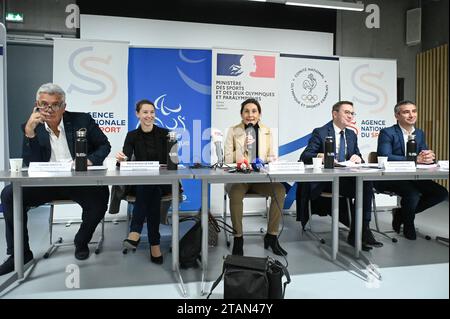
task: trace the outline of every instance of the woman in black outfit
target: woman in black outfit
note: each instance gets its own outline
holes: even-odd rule
[[[135,161],[158,161],[162,164],[167,164],[167,146],[166,142],[167,138],[168,130],[154,125],[155,117],[155,106],[150,100],[139,100],[136,105],[136,115],[140,121],[140,126],[136,129],[127,133],[122,152],[117,152],[116,159],[119,161],[131,160],[133,155]],[[128,238],[123,241],[124,248],[135,249],[140,241],[140,236],[145,220],[147,220],[148,237],[151,248],[150,257],[151,262],[158,264],[163,264],[163,258],[160,247],[160,235],[159,231],[161,199],[162,195],[170,192],[170,185],[136,185],[136,198]]]

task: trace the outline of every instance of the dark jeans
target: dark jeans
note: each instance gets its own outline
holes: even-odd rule
[[[141,233],[145,220],[147,220],[147,226],[149,243],[153,246],[160,244],[160,234],[159,232],[160,216],[161,199],[163,191],[160,185],[137,185],[135,189],[136,191],[136,199],[130,226],[130,232],[136,232]]]
[[[32,207],[36,207],[45,204],[54,200],[72,200],[77,203],[82,207],[82,222],[74,240],[76,245],[84,245],[89,243],[97,226],[106,213],[109,195],[109,190],[107,186],[86,186],[80,187],[23,187],[23,213],[24,251],[30,250],[27,226],[27,211]],[[5,230],[7,245],[7,254],[12,255],[14,251],[13,212],[13,193],[12,186],[8,185],[3,190],[1,194],[1,201],[4,208]]]
[[[373,187],[373,183],[369,181],[365,181],[363,184],[363,207],[362,205],[363,213],[363,221],[370,222],[371,218],[372,209]],[[353,177],[344,177],[339,179],[339,195],[349,198],[355,198],[356,188],[356,179]],[[327,185],[323,191],[331,192],[332,188],[331,183],[327,183]],[[355,218],[354,205],[351,205],[352,222]]]
[[[412,181],[404,181],[401,180],[397,181],[390,181],[374,182],[375,188],[381,192],[385,191],[392,192],[401,197],[401,213],[404,223],[409,224],[413,223],[415,218],[415,214],[419,213],[439,203],[448,199],[448,191],[442,186],[430,180]]]

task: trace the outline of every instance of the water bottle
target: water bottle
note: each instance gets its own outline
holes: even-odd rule
[[[334,168],[335,151],[334,148],[334,140],[332,136],[327,136],[325,140],[325,144],[324,163],[324,168]]]
[[[176,132],[169,132],[167,136],[167,169],[170,170],[177,170],[178,158],[178,150],[177,145]]]
[[[87,140],[86,136],[87,130],[84,128],[79,129],[81,130],[76,131],[75,152],[75,171],[87,171]]]
[[[416,162],[417,154],[417,144],[415,139],[415,135],[410,134],[412,135],[408,135],[408,140],[406,146],[406,160],[408,161],[412,161]]]

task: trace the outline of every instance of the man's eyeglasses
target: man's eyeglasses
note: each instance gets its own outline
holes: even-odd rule
[[[45,110],[49,110],[50,109],[53,111],[57,111],[61,108],[65,106],[65,103],[63,102],[61,102],[53,104],[48,104],[45,102],[40,102],[40,100],[37,104],[39,109]]]
[[[354,117],[355,115],[356,117],[356,113],[354,112],[350,112],[352,111],[345,110],[344,113],[346,115],[350,115]]]

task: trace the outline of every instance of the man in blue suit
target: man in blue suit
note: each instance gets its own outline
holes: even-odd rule
[[[24,138],[22,151],[24,163],[27,167],[30,162],[72,161],[75,157],[74,145],[77,131],[82,128],[87,129],[88,159],[88,165],[101,165],[103,161],[110,151],[111,147],[107,138],[89,114],[70,112],[66,111],[65,92],[58,86],[48,82],[39,88],[36,95],[36,102],[30,117],[23,127]],[[23,188],[24,242],[24,258],[25,264],[33,259],[33,255],[29,245],[27,226],[27,210],[31,207],[36,207],[54,200],[69,199],[78,203],[83,209],[81,226],[75,237],[75,257],[80,260],[87,259],[89,255],[88,244],[98,224],[102,219],[106,211],[109,194],[108,186],[91,186],[89,187],[41,187]],[[14,270],[13,191],[10,184],[3,189],[1,196],[1,200],[4,207],[5,231],[7,246],[7,253],[9,257],[0,267],[0,276]]]
[[[399,234],[401,225],[403,224],[403,233],[406,238],[412,240],[416,240],[416,235],[414,223],[415,215],[449,198],[448,193],[446,189],[440,185],[430,180],[422,180],[420,181],[390,181],[376,182],[375,186],[378,190],[394,192],[401,197],[401,208],[393,210],[393,218],[392,225],[394,230]],[[401,101],[394,106],[394,113],[397,120],[397,124],[381,130],[378,139],[378,143],[377,152],[379,156],[387,156],[389,161],[406,161],[406,145],[409,135],[415,135],[417,147],[417,163],[422,164],[432,164],[435,160],[435,155],[433,151],[428,149],[425,139],[425,133],[420,129],[414,127],[417,119],[417,107],[412,101]]]
[[[347,128],[351,123],[355,114],[353,110],[353,103],[348,101],[341,101],[332,106],[332,114],[333,120],[321,127],[314,130],[306,148],[301,155],[300,160],[308,164],[312,163],[312,157],[324,157],[325,142],[326,136],[331,136],[335,142],[335,146],[336,162],[350,161],[356,163],[360,163],[363,161],[358,146],[357,137],[353,130]],[[372,246],[379,247],[384,245],[375,239],[369,227],[371,216],[371,207],[373,192],[373,186],[372,182],[363,182],[363,230],[362,234],[363,250],[370,250]],[[331,192],[331,183],[327,182],[316,182],[306,184],[310,187],[299,187],[297,194],[297,216],[307,214],[307,201],[317,199],[323,191]],[[340,195],[349,198],[355,198],[355,178],[340,178],[339,189]],[[354,247],[355,240],[354,208],[352,204],[352,221],[347,242]]]

